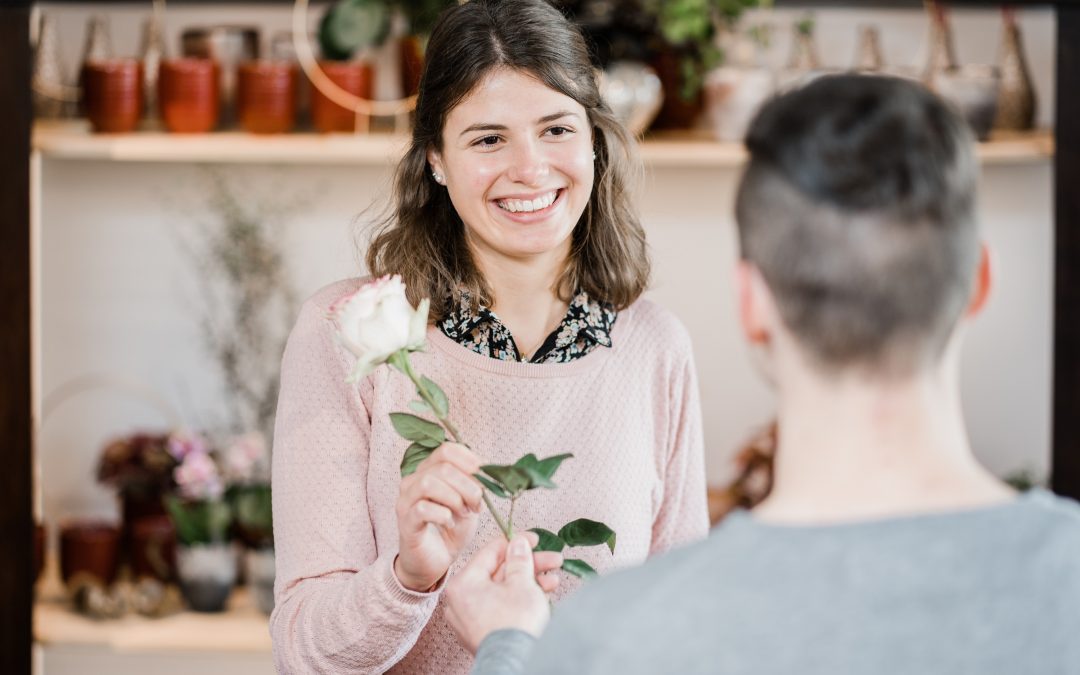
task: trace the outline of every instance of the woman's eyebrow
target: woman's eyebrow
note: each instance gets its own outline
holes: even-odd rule
[[[483,122],[473,124],[464,129],[458,136],[479,131],[505,131],[508,127],[504,125],[490,122]],[[568,116],[579,117],[578,114],[572,111],[559,111],[539,118],[535,124],[543,124]]]

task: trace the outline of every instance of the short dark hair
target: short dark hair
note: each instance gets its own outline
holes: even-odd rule
[[[861,75],[825,76],[767,102],[752,124],[745,142],[751,156],[739,189],[736,209],[742,257],[759,268],[777,303],[782,320],[815,362],[826,370],[857,367],[906,373],[938,359],[967,303],[979,254],[979,236],[974,207],[977,172],[972,135],[963,118],[918,83],[893,78]]]
[[[651,271],[643,227],[631,202],[631,190],[641,170],[632,139],[600,97],[595,69],[581,31],[554,7],[543,0],[474,0],[445,10],[431,34],[417,102],[411,145],[396,169],[393,213],[381,222],[366,256],[369,271],[374,275],[401,274],[413,303],[424,297],[431,297],[431,320],[445,318],[459,289],[467,290],[473,300],[491,305],[491,292],[471,256],[460,219],[445,189],[432,180],[426,157],[429,148],[441,149],[443,128],[448,115],[490,73],[502,67],[529,74],[552,89],[574,99],[586,110],[594,139],[596,180],[587,206],[573,232],[570,259],[556,290],[568,300],[580,287],[594,299],[622,309],[632,303],[646,289]]]

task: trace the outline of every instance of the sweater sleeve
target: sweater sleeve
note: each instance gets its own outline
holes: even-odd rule
[[[275,607],[270,620],[274,657],[278,673],[382,673],[401,659],[415,643],[434,610],[438,593],[417,594],[401,586],[392,570],[395,551],[378,551],[367,506],[366,481],[371,420],[357,387],[344,381],[350,369],[349,358],[334,338],[332,323],[320,306],[308,300],[289,338],[283,359],[273,455],[273,509],[276,555]],[[371,389],[370,380],[359,385]]]
[[[506,629],[496,631],[487,636],[479,645],[471,675],[519,675],[525,671],[537,639],[520,630]]]
[[[667,447],[661,450],[667,456],[660,458],[663,469],[663,494],[653,526],[650,555],[654,555],[685,544],[705,538],[709,527],[704,461],[704,445],[699,391],[689,338],[685,335],[685,357],[680,366],[674,369],[669,390],[669,415]]]

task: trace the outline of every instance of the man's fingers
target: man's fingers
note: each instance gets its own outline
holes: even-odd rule
[[[556,574],[542,574],[536,577],[536,580],[541,589],[546,593],[550,593],[557,589],[561,580],[560,576]]]
[[[506,549],[504,567],[504,574],[507,581],[518,582],[525,580],[533,582],[535,574],[533,555],[528,538],[518,533],[512,539]]]
[[[543,551],[533,553],[535,570],[538,575],[550,571],[560,568],[563,562],[563,557],[561,553],[549,551]]]
[[[490,579],[503,563],[506,549],[506,541],[501,537],[497,537],[481,548],[459,574],[469,577],[484,575],[485,579]]]

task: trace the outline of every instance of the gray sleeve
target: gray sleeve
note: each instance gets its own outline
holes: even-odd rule
[[[518,675],[524,672],[528,661],[536,642],[536,638],[520,630],[507,629],[493,632],[484,639],[478,649],[471,675]]]

